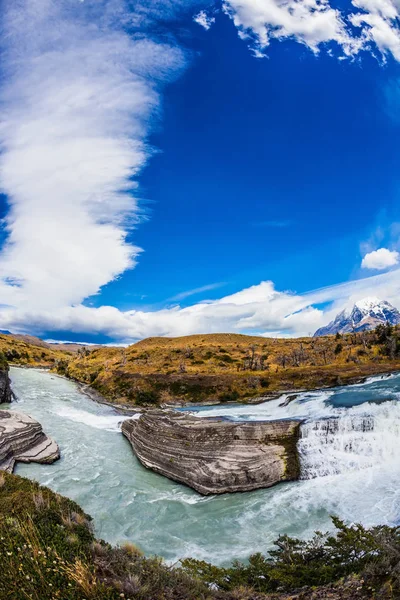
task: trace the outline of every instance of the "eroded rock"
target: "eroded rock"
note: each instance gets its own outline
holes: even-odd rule
[[[28,415],[12,411],[0,410],[0,470],[5,470],[12,473],[16,461],[25,462],[52,463],[60,457],[59,447],[56,442],[49,437],[45,435],[40,424]]]
[[[8,372],[8,366],[0,365],[0,404],[5,403],[10,403],[12,400],[12,394],[9,375]]]
[[[123,422],[122,431],[130,442],[136,455],[143,465],[169,478],[188,485],[203,495],[253,490],[272,486],[280,482],[299,479],[300,471],[297,449],[300,422],[292,420],[236,423],[222,419],[193,417],[173,412],[149,411],[137,419],[130,419]]]

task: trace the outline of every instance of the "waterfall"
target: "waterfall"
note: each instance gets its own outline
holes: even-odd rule
[[[335,417],[330,417],[304,423],[301,427],[301,433],[298,445],[301,464],[301,479],[321,478],[330,475],[338,475],[370,468],[386,467],[391,463],[398,461],[400,444],[400,412],[398,403],[389,401],[382,404],[369,405],[370,414],[359,414],[360,410],[356,408],[349,409],[339,416]]]

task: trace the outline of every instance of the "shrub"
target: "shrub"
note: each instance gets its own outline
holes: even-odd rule
[[[2,352],[0,352],[0,370],[2,370],[3,371],[8,369],[8,363],[5,354]]]
[[[265,377],[261,377],[260,380],[260,384],[262,388],[266,388],[269,387],[270,383],[269,379]]]
[[[223,363],[222,364],[226,363],[230,363],[237,362],[229,355],[227,354],[220,357],[219,356],[219,360]]]
[[[339,343],[336,346],[334,351],[335,355],[337,355],[341,353],[343,349],[343,344]]]
[[[135,392],[134,397],[135,404],[140,405],[149,405],[147,404],[155,405],[159,404],[160,400],[160,394],[153,390],[139,390]]]
[[[367,529],[360,525],[347,526],[339,519],[333,518],[337,531],[336,535],[323,534],[318,531],[311,540],[301,540],[284,535],[275,542],[276,548],[267,556],[258,553],[250,557],[248,564],[236,562],[230,567],[216,567],[206,562],[188,558],[182,562],[184,569],[193,576],[201,579],[209,585],[224,590],[232,590],[239,586],[250,587],[259,592],[294,591],[307,586],[321,586],[333,583],[350,575],[359,575],[364,584],[365,592],[369,589],[391,590],[390,595],[380,595],[379,598],[398,598],[400,594],[400,528],[396,527],[379,526]]]
[[[218,399],[222,402],[236,402],[239,398],[239,393],[236,391],[229,391],[221,393],[218,397]]]

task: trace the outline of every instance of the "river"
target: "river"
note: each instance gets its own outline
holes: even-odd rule
[[[335,514],[346,520],[369,525],[383,523],[392,525],[400,523],[400,374],[385,378],[373,378],[364,384],[301,394],[286,406],[281,406],[286,397],[255,406],[219,406],[199,409],[198,416],[222,415],[232,419],[260,420],[282,418],[305,418],[299,443],[303,480],[255,492],[206,497],[143,468],[134,455],[129,444],[119,431],[122,418],[112,408],[97,404],[81,393],[74,383],[41,370],[11,368],[12,387],[19,400],[9,408],[31,415],[41,423],[46,433],[56,439],[61,449],[61,460],[52,465],[18,464],[15,473],[31,478],[76,501],[93,517],[97,536],[113,543],[133,541],[149,554],[157,554],[171,561],[190,556],[220,564],[247,557],[257,551],[266,552],[280,533],[307,537],[316,529],[325,530],[331,527],[330,515]]]

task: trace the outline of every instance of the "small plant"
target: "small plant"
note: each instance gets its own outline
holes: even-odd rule
[[[134,396],[135,404],[140,405],[138,406],[145,405],[155,405],[159,404],[160,400],[160,394],[153,390],[137,390]]]

